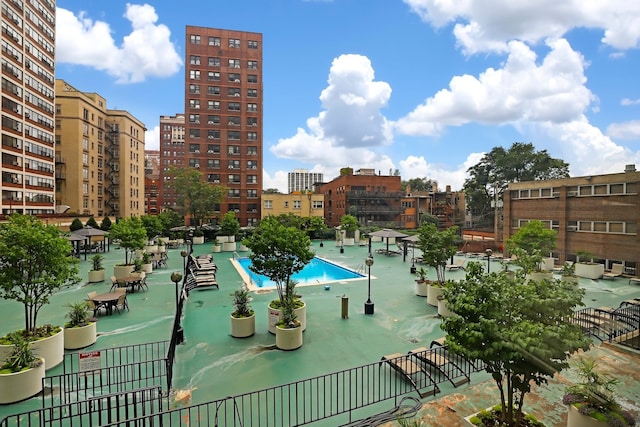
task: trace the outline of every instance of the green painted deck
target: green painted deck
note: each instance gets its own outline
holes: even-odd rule
[[[323,285],[297,287],[307,305],[307,328],[302,349],[290,352],[274,350],[275,336],[267,332],[267,303],[275,297],[275,291],[260,291],[253,294],[252,306],[256,312],[256,335],[238,340],[230,336],[231,293],[243,283],[231,262],[232,253],[216,253],[213,257],[219,268],[217,276],[220,289],[194,290],[185,304],[183,324],[186,342],[177,348],[173,385],[183,399],[172,404],[178,406],[205,402],[378,361],[384,355],[399,352],[404,353],[442,336],[437,309],[426,304],[426,299],[414,295],[414,277],[409,273],[411,252],[404,263],[402,255],[388,256],[375,253],[375,249],[387,247],[383,242],[373,243],[375,264],[371,267],[371,297],[375,305],[375,315],[364,315],[364,303],[367,299],[367,279],[331,283],[328,291]],[[169,249],[168,268],[157,269],[147,277],[148,291],[128,295],[130,311],[110,316],[100,315],[98,323],[98,342],[89,348],[96,349],[169,339],[175,310],[175,288],[169,275],[184,268],[179,249]],[[454,389],[447,383],[441,385],[442,393],[423,400],[424,405],[421,415],[429,426],[456,426],[475,409],[492,405],[497,394],[485,373],[471,376],[471,383]],[[610,346],[599,345],[589,352],[598,357],[605,368],[616,374],[622,381],[619,392],[626,402],[640,402],[640,355]],[[124,261],[124,250],[112,247],[105,260],[107,282],[94,284],[83,284],[60,291],[40,312],[38,323],[64,324],[67,303],[83,300],[90,291],[107,292],[113,265]],[[598,280],[581,279],[580,285],[586,289],[585,306],[616,306],[625,299],[640,298],[640,285],[628,284],[628,279]],[[564,375],[548,386],[538,389],[525,404],[525,409],[543,418],[551,426],[562,426],[566,410],[561,403]],[[367,271],[364,262],[368,251],[366,247],[345,247],[342,255],[332,240],[321,248],[316,240],[313,247],[318,255],[350,268]],[[11,301],[1,301],[0,335],[23,327],[22,305]],[[38,397],[22,403],[0,407],[0,416],[40,408],[41,402]],[[349,318],[341,319],[341,301],[343,294],[349,298]],[[211,252],[211,244],[193,246],[195,255]],[[80,262],[81,277],[86,280],[90,261]],[[447,272],[447,278],[463,278],[465,273],[461,270]],[[336,425],[336,420],[330,420],[318,425]],[[497,262],[492,261],[491,270],[501,268]],[[47,374],[62,373],[58,367]]]

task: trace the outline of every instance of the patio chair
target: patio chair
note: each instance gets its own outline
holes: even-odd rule
[[[119,287],[119,284],[117,279],[116,276],[111,276],[110,278],[112,285],[110,289],[110,292]]]
[[[427,365],[439,371],[443,376],[449,380],[454,387],[457,387],[470,381],[470,377],[454,362],[440,353],[442,353],[442,349],[430,350],[423,346],[409,351],[408,354]]]
[[[465,266],[466,260],[461,258],[459,258],[455,260],[453,264],[449,264],[445,267],[450,271],[452,270],[456,270],[460,269],[465,270]]]
[[[120,295],[115,306],[116,310],[120,313],[126,308],[128,312],[129,311],[129,307],[127,301],[127,297],[126,290],[125,288],[125,292]]]
[[[383,363],[387,364],[400,374],[413,385],[415,389],[422,398],[434,395],[440,392],[440,389],[429,373],[416,363],[411,360],[408,355],[404,355],[400,353],[394,353],[382,357],[379,366]],[[422,391],[427,385],[429,389]]]
[[[609,272],[605,272],[602,277],[604,279],[614,279],[623,275],[624,271],[624,266],[623,264],[619,264],[615,263],[617,264],[613,264],[611,269]]]
[[[96,290],[91,292],[87,293],[87,296],[89,300],[93,300],[93,296],[94,298],[97,294]]]
[[[93,311],[93,316],[96,317],[99,313],[101,308],[107,308],[102,305],[97,305],[92,299],[88,299],[86,300],[88,307],[88,309],[92,311]]]

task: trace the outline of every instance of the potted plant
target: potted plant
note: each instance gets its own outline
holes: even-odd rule
[[[141,271],[143,271],[148,274],[152,273],[153,269],[152,258],[151,260],[151,255],[150,253],[146,251],[142,253],[141,267]]]
[[[114,275],[117,279],[121,279],[130,276],[134,266],[133,259],[135,251],[142,250],[147,238],[147,233],[140,218],[136,217],[119,219],[111,228],[110,233],[110,238],[120,240],[120,247],[125,249],[125,263],[114,265]]]
[[[575,271],[575,274],[580,277],[594,279],[598,279],[602,277],[604,273],[604,264],[594,262],[595,254],[584,250],[580,250],[582,251],[577,251],[577,259]]]
[[[557,373],[568,366],[568,360],[575,351],[588,349],[592,342],[590,338],[584,334],[579,326],[571,322],[576,307],[583,305],[584,289],[575,287],[565,282],[544,280],[539,282],[528,280],[521,274],[512,278],[502,271],[486,274],[480,263],[473,262],[468,264],[466,277],[454,286],[445,286],[444,295],[454,315],[442,319],[441,327],[446,333],[445,338],[449,352],[479,362],[494,381],[499,391],[496,400],[503,410],[497,414],[499,425],[507,427],[517,427],[525,416],[522,410],[527,394],[531,392],[531,384],[543,385]]]
[[[502,405],[497,405],[480,411],[473,415],[465,417],[465,419],[470,426],[490,426],[497,425],[495,421],[501,419],[503,410]],[[518,427],[545,427],[545,425],[539,421],[538,421],[536,417],[530,414],[523,413],[522,420]]]
[[[575,366],[580,382],[567,387],[563,399],[563,403],[569,406],[567,427],[605,427],[609,426],[624,427],[635,426],[637,419],[628,411],[624,410],[616,400],[615,393],[615,387],[620,381],[596,370],[596,360],[581,357]]]
[[[220,233],[218,237],[222,244],[222,251],[228,252],[232,252],[236,250],[236,237],[239,232],[240,228],[240,224],[235,215],[234,211],[229,211],[224,214],[220,224]]]
[[[298,319],[295,310],[296,306],[299,300],[297,300],[293,291],[290,291],[285,297],[285,301],[282,302],[281,307],[281,315],[280,320],[276,325],[276,347],[283,350],[294,350],[301,347],[303,343],[303,340],[301,323]],[[287,286],[292,288],[296,285],[292,284]]]
[[[427,276],[428,270],[423,267],[416,269],[415,290],[416,295],[424,297],[428,296],[428,283]]]
[[[204,232],[199,228],[198,228],[193,232],[192,241],[194,245],[199,245],[204,244]]]
[[[516,256],[514,263],[521,267],[522,273],[532,280],[536,281],[545,279],[550,280],[553,278],[552,272],[546,269],[550,264],[552,269],[553,263],[545,262],[545,257],[556,247],[557,231],[547,228],[540,220],[533,220],[528,222],[523,226],[513,235],[508,239],[507,244],[510,253]]]
[[[70,242],[62,236],[60,231],[56,226],[45,224],[34,216],[17,214],[9,215],[8,221],[0,224],[0,297],[9,300],[14,300],[24,305],[25,321],[25,328],[19,331],[26,340],[30,342],[37,354],[45,359],[45,370],[62,363],[64,352],[63,328],[50,325],[38,326],[37,320],[40,310],[49,302],[51,297],[64,285],[75,285],[82,279],[78,276],[77,261],[71,256],[72,250]],[[0,349],[0,364],[4,362],[4,351],[12,349],[10,344],[4,349]]]
[[[458,227],[455,226],[439,232],[437,228],[433,223],[424,223],[419,230],[417,247],[422,251],[424,262],[435,269],[437,276],[437,282],[430,282],[427,286],[427,304],[438,307],[438,302],[437,297],[442,293],[442,289],[446,281],[445,276],[446,266],[449,261],[455,254],[457,250],[456,244]]]
[[[69,320],[64,326],[64,349],[73,350],[87,347],[95,343],[97,339],[97,331],[95,319],[89,319],[89,307],[86,301],[71,303],[67,306],[69,310],[66,315]]]
[[[92,263],[92,266],[88,274],[88,282],[90,283],[103,282],[105,279],[104,269],[103,264],[104,256],[100,254],[94,254],[90,259]]]
[[[217,237],[212,246],[212,252],[217,253],[221,252],[221,248],[222,246]]]
[[[275,329],[277,343],[278,330],[275,326],[285,315],[272,308],[275,303],[285,312],[293,311],[297,305],[302,305],[301,309],[306,310],[306,306],[295,294],[295,282],[291,278],[293,274],[303,269],[305,265],[313,259],[314,255],[310,248],[310,239],[304,231],[296,227],[284,225],[277,216],[269,216],[262,220],[256,230],[245,242],[251,251],[249,257],[251,261],[250,270],[255,273],[265,275],[275,282],[279,300],[271,303],[268,313],[269,327]],[[298,315],[301,325],[297,329],[302,340],[301,334],[305,327],[305,321]],[[287,313],[286,325],[292,325],[291,318]]]
[[[565,262],[561,268],[561,276],[562,280],[566,282],[572,283],[577,286],[579,282],[579,276],[575,274],[575,270],[576,266],[575,263]]]
[[[42,392],[42,386],[45,373],[45,367],[44,360],[36,355],[29,342],[18,331],[10,335],[10,340],[12,349],[7,358],[0,367],[0,404],[7,404],[21,401]]]
[[[239,338],[243,338],[251,336],[255,334],[255,313],[249,303],[250,299],[248,290],[244,287],[234,291],[233,295],[231,293],[234,310],[231,314],[231,336]]]
[[[341,243],[345,246],[355,246],[355,234],[358,229],[358,222],[356,217],[352,215],[347,214],[342,216],[341,221],[340,229],[346,233]]]

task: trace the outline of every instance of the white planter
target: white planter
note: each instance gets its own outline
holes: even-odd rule
[[[280,320],[281,310],[268,307],[267,316],[268,314],[268,332],[275,334],[276,330],[276,325]],[[296,313],[296,318],[300,323],[302,331],[306,330],[306,303],[303,302],[303,306],[294,310],[295,315]]]
[[[114,268],[114,276],[118,279],[122,279],[130,276],[134,269],[134,265],[115,265]]]
[[[596,264],[598,263],[591,264],[575,263],[575,274],[580,277],[594,279],[598,279],[602,277],[604,273],[604,264]]]
[[[427,304],[436,307],[438,306],[438,296],[442,295],[443,289],[444,288],[437,286],[435,286],[431,284],[428,284],[427,297]]]
[[[572,405],[569,405],[569,410],[567,418],[567,427],[605,427],[609,424],[605,421],[600,421],[588,416],[580,414],[576,408]]]
[[[158,246],[157,244],[155,245],[149,245],[145,246],[144,251],[150,254],[152,254],[158,252]]]
[[[219,244],[214,244],[212,247],[212,252],[217,253],[221,252],[221,245]]]
[[[355,246],[355,238],[346,237],[348,238],[344,238],[343,243],[344,246]]]
[[[283,350],[293,350],[297,349],[301,347],[303,343],[303,334],[302,327],[293,328],[289,329],[283,328],[276,326],[276,348]]]
[[[222,251],[225,252],[232,252],[236,251],[236,243],[234,242],[224,242],[222,245]]]
[[[548,280],[553,280],[553,273],[551,272],[532,272],[526,275],[527,279],[535,281],[540,281],[545,279]]]
[[[153,272],[153,264],[151,263],[147,263],[149,264],[142,264],[141,268],[143,269],[141,270],[148,274]]]
[[[238,338],[242,338],[249,337],[255,334],[255,314],[249,317],[237,318],[230,316],[231,322],[231,336]]]
[[[0,374],[0,404],[6,404],[18,402],[29,398],[41,392],[43,379],[45,375],[45,360],[41,365],[35,368],[20,372],[11,374]]]
[[[246,252],[250,250],[249,249],[246,245],[242,244],[239,244],[238,249],[238,251],[242,252]]]
[[[574,285],[578,286],[579,282],[579,277],[575,276],[561,276],[561,280],[569,283],[573,283]]]
[[[540,266],[541,270],[550,271],[552,271],[554,267],[555,263],[555,262],[554,258],[550,257],[547,257],[543,258],[540,264]]]
[[[159,246],[161,245],[159,244],[166,245],[167,245],[170,239],[168,238],[170,237],[160,237],[158,238]]]
[[[371,243],[372,242],[380,242],[382,241],[382,237],[378,236],[370,236]]]
[[[442,297],[438,299],[438,315],[441,317],[449,317],[451,316],[455,313],[449,309],[447,302],[444,298],[442,298]]]
[[[31,346],[37,356],[45,359],[45,370],[48,370],[56,366],[62,362],[64,357],[64,329],[60,329],[62,330],[57,334],[31,343]]]
[[[192,239],[193,244],[196,245],[200,245],[204,244],[204,236],[194,236]]]
[[[103,282],[105,279],[105,270],[103,269],[101,270],[90,270],[88,273],[88,283],[92,283]]]
[[[416,280],[415,285],[415,293],[417,296],[426,297],[428,296],[428,284],[425,282],[417,282]]]
[[[217,236],[217,240],[222,243],[227,242],[235,242],[235,236],[231,235],[233,236]]]
[[[166,245],[158,245],[158,253],[166,253]]]
[[[92,322],[87,325],[82,327],[64,328],[64,348],[68,350],[73,350],[87,347],[95,343],[97,339],[97,322]]]

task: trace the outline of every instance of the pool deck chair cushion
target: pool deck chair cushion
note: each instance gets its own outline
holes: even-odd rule
[[[617,277],[621,277],[623,275],[624,271],[624,265],[622,264],[613,264],[610,272],[605,272],[602,277],[604,279],[613,279]]]
[[[436,369],[445,377],[449,380],[454,387],[457,387],[470,381],[469,376],[455,363],[444,356],[433,350],[431,350],[423,346],[412,350],[407,354],[426,364]]]
[[[434,395],[440,392],[440,390],[427,371],[426,371],[419,365],[410,359],[409,356],[401,353],[395,353],[381,357],[380,367],[384,362],[390,365],[394,370],[402,375],[411,383],[422,398]],[[424,379],[428,379],[425,384],[430,387],[425,391],[421,391],[421,385],[425,383]]]
[[[445,267],[449,270],[456,270],[460,269],[465,270],[465,266],[466,260],[464,259],[460,258],[455,260],[453,264],[449,264]]]

